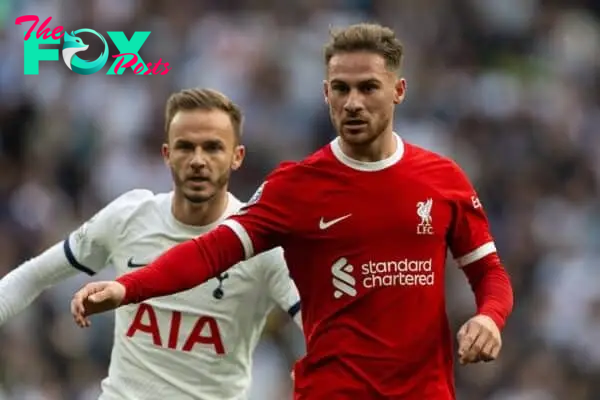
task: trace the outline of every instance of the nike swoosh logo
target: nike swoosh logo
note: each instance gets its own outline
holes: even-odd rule
[[[132,257],[128,260],[127,267],[132,268],[138,268],[143,267],[149,264],[138,264],[133,262],[133,257]]]
[[[327,229],[337,223],[351,216],[353,214],[347,214],[347,215],[340,217],[330,221],[325,222],[323,217],[322,216],[319,222],[319,227],[322,231],[323,230]]]

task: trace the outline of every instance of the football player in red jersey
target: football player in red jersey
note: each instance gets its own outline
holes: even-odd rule
[[[283,246],[288,267],[301,295],[307,354],[295,367],[295,399],[431,399],[440,400],[455,399],[453,372],[453,343],[445,309],[444,272],[448,248],[468,279],[475,295],[477,311],[458,331],[458,354],[461,364],[494,360],[501,350],[501,331],[513,307],[513,294],[509,278],[499,259],[482,204],[465,174],[453,161],[404,141],[393,129],[393,108],[404,100],[406,84],[401,75],[402,46],[390,29],[378,25],[358,24],[334,33],[325,48],[326,78],[323,90],[338,138],[301,162],[283,164],[269,176],[246,207],[208,234],[170,249],[147,267],[111,282],[95,282],[84,287],[73,298],[72,311],[78,324],[87,325],[89,315],[123,305],[191,289],[242,260],[277,246]]]

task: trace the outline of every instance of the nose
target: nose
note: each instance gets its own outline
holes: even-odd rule
[[[362,98],[358,92],[353,90],[350,93],[344,106],[345,111],[350,114],[356,114],[363,110]]]
[[[201,168],[205,166],[206,164],[206,158],[202,149],[199,145],[198,147],[195,148],[193,156],[190,163],[193,169],[194,168]]]

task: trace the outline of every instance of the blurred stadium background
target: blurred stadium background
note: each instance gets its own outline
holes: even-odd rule
[[[63,237],[66,233],[123,191],[138,187],[170,191],[170,177],[158,153],[163,136],[163,105],[170,92],[192,86],[208,86],[221,90],[243,106],[246,113],[245,140],[249,153],[243,170],[234,176],[232,192],[246,200],[270,169],[283,159],[300,159],[333,137],[321,91],[323,72],[321,48],[330,27],[361,21],[376,21],[394,27],[406,46],[405,75],[408,80],[408,99],[397,111],[397,131],[407,140],[455,158],[474,180],[489,214],[499,248],[512,277],[516,292],[516,309],[504,335],[505,347],[500,360],[494,364],[456,368],[460,400],[509,400],[600,399],[600,205],[598,197],[600,157],[600,2],[593,0],[309,0],[284,2],[260,0],[38,0],[1,0],[0,11],[0,276]],[[96,318],[92,330],[80,331],[72,322],[67,308],[71,294],[89,277],[80,276],[46,292],[31,308],[0,329],[0,399],[93,399],[106,370],[112,339],[112,315]],[[27,14],[54,17],[50,26],[62,25],[70,29],[90,28],[99,31],[153,31],[140,52],[145,62],[167,61],[173,69],[166,76],[139,77],[129,71],[121,76],[80,76],[68,70],[62,62],[42,62],[39,76],[23,76],[23,27],[14,26],[15,17]],[[289,399],[289,371],[294,358],[303,353],[302,338],[283,316],[276,314],[255,356],[252,400]],[[473,297],[460,271],[448,269],[448,308],[455,328],[473,312]],[[99,277],[113,277],[109,269]]]

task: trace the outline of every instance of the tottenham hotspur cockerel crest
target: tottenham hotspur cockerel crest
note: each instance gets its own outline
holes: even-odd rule
[[[431,214],[433,200],[430,198],[425,201],[417,202],[417,214],[421,220],[417,227],[417,234],[422,235],[433,235],[432,219]]]

